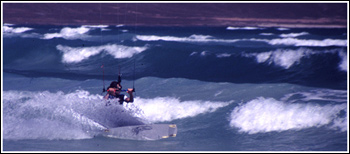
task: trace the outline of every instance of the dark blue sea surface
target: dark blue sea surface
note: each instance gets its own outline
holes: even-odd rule
[[[89,25],[75,26],[39,26],[3,24],[3,49],[2,134],[4,151],[348,151],[348,49],[347,30],[340,28],[273,28],[251,27],[154,27]],[[118,139],[101,135],[104,129],[122,126],[151,123],[169,123],[177,125],[178,131],[175,137],[155,141]],[[123,88],[135,88],[135,102],[120,106],[115,103],[107,107],[102,90],[121,73]]]

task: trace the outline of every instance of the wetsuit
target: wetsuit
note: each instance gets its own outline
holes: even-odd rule
[[[117,96],[110,95],[109,94],[108,99],[118,99],[118,102],[121,104],[123,104],[124,100],[124,95],[122,94],[117,95],[119,94],[115,95]],[[119,86],[119,89],[122,89],[122,86],[120,85],[121,81],[121,76],[119,73],[118,78],[118,82],[114,81],[111,83],[111,84],[107,89],[111,88],[110,87],[117,88],[116,84],[119,84],[120,88]]]
[[[112,96],[114,95],[110,95],[109,94],[108,99],[118,99],[118,102],[122,105],[124,101],[124,95],[122,94],[118,94],[120,95]]]

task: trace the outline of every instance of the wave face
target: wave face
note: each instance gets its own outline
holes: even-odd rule
[[[346,29],[324,29],[237,27],[139,27],[96,25],[68,26],[37,26],[5,24],[3,28],[3,77],[2,108],[4,151],[40,150],[95,151],[99,150],[120,151],[154,151],[161,150],[170,151],[343,151],[347,151],[348,118],[348,80],[348,42]],[[169,123],[178,125],[178,133],[176,137],[163,140],[165,142],[146,142],[112,139],[101,135],[104,129],[109,128],[151,123]],[[135,102],[121,105],[114,101],[107,101],[102,99],[105,94],[102,90],[112,82],[120,72],[123,88],[135,88]]]

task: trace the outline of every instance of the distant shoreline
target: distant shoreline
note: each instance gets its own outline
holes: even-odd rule
[[[285,19],[263,19],[241,18],[236,18],[232,19],[228,18],[209,18],[203,21],[193,21],[187,24],[187,20],[177,20],[177,23],[166,23],[165,21],[170,19],[162,18],[164,19],[151,19],[155,22],[151,23],[149,21],[145,21],[141,20],[136,23],[132,23],[132,21],[127,21],[124,23],[119,23],[111,21],[105,20],[98,22],[91,21],[85,20],[75,20],[67,22],[59,22],[44,18],[32,20],[28,19],[25,22],[14,19],[9,19],[3,22],[7,24],[24,25],[54,25],[58,26],[73,25],[77,26],[80,25],[104,25],[115,26],[119,25],[128,26],[160,27],[214,27],[267,27],[296,28],[347,28],[347,21],[339,21],[335,24],[329,21],[333,19],[313,20],[311,19],[307,20]]]
[[[347,28],[347,26],[341,25],[318,25],[298,24],[288,24],[274,23],[254,24],[245,24],[234,25],[236,24],[228,25],[211,25],[205,24],[199,25],[201,24],[195,25],[150,25],[140,24],[136,25],[116,24],[109,24],[89,23],[82,23],[84,24],[78,23],[64,23],[66,24],[59,23],[47,24],[27,23],[2,23],[5,24],[22,25],[26,25],[45,26],[71,26],[90,25],[99,25],[116,26],[120,25],[124,26],[128,26],[147,27],[253,27],[268,28],[272,28],[276,27],[281,28]]]
[[[182,27],[200,26],[215,27],[270,27],[293,28],[347,28],[348,24],[346,13],[347,8],[346,3],[313,3],[309,4],[301,3],[258,4],[226,3],[211,4],[205,3],[187,3],[183,4],[171,3],[139,3],[79,3],[3,3],[3,22],[11,24],[24,25],[106,25],[142,26],[149,27],[155,26]]]

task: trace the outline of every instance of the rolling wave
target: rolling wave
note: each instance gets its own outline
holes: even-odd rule
[[[274,64],[278,66],[280,66],[286,69],[288,69],[295,64],[301,63],[300,62],[302,58],[310,58],[310,56],[314,55],[318,55],[331,53],[334,54],[338,53],[338,55],[341,60],[338,64],[339,70],[347,72],[347,68],[345,65],[347,59],[347,55],[344,53],[342,49],[336,50],[331,50],[317,51],[306,48],[299,48],[297,49],[278,49],[273,51],[256,53],[246,53],[242,54],[242,56],[247,57],[255,57],[256,61],[259,63],[263,63]]]
[[[101,62],[106,64],[106,75],[114,76],[117,65],[121,67],[126,78],[140,78],[149,76],[166,78],[171,77],[176,77],[206,81],[244,83],[278,82],[295,83],[316,86],[327,86],[344,89],[345,77],[347,71],[347,41],[342,34],[343,30],[339,30],[333,35],[322,35],[324,30],[295,29],[277,30],[273,28],[254,30],[237,29],[232,31],[222,28],[216,29],[215,33],[206,29],[201,29],[194,31],[190,28],[177,29],[179,33],[173,33],[172,31],[160,32],[158,28],[142,28],[136,33],[128,32],[129,27],[115,27],[103,25],[91,25],[66,27],[42,28],[35,28],[12,25],[4,25],[4,54],[4,71],[11,73],[18,73],[30,76],[41,75],[68,78],[75,78],[78,74],[79,78],[101,78]],[[131,59],[135,65],[135,71],[130,63]],[[22,42],[19,48],[17,41]],[[25,39],[30,36],[35,39]]]
[[[219,108],[220,108],[224,107],[228,105],[233,102],[222,102],[200,101],[181,101],[178,99],[167,97],[156,97],[158,98],[148,99],[143,99],[139,98],[137,102],[134,103],[141,108],[144,112],[144,117],[149,121],[153,123],[160,122],[169,121],[191,117],[193,117],[199,114],[203,114],[209,112],[214,112]]]
[[[274,99],[270,98],[259,97],[237,107],[231,112],[230,119],[230,126],[238,128],[241,132],[245,132],[251,134],[259,133],[263,133],[275,131],[298,130],[313,127],[318,127],[327,126],[331,129],[338,129],[342,131],[347,131],[347,121],[345,116],[339,116],[339,114],[346,112],[347,108],[347,103],[339,104],[335,104],[319,105],[311,103],[292,103],[292,104]]]
[[[99,54],[102,52],[105,52],[112,56],[116,59],[121,58],[130,58],[134,55],[142,52],[146,50],[148,48],[146,47],[130,47],[122,45],[114,44],[109,44],[105,45],[92,47],[72,47],[61,45],[57,45],[56,48],[63,53],[62,58],[62,62],[65,63],[77,63],[87,59],[92,56]]]

